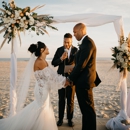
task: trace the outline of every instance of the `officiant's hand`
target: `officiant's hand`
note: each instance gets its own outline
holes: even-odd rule
[[[68,55],[67,52],[64,52],[60,58],[62,61],[67,58]]]

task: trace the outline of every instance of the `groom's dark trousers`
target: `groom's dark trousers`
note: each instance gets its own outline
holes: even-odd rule
[[[68,120],[72,120],[73,116],[74,106],[74,100],[75,90],[75,86],[66,86],[68,87],[64,88],[58,90],[59,100],[59,106],[58,104],[59,110],[59,120],[63,120],[64,116],[64,114],[66,103],[67,105],[66,109],[67,111],[67,118]],[[71,48],[70,57],[68,58],[63,61],[62,62],[60,58],[64,52],[64,46],[63,46],[61,47],[60,47],[57,49],[53,59],[52,58],[52,62],[51,62],[54,67],[58,66],[58,71],[57,69],[58,74],[62,74],[62,75],[67,77],[69,75],[66,73],[64,73],[64,69],[65,65],[70,65],[74,64],[74,61],[75,55],[77,52],[77,48],[73,46]]]
[[[68,80],[72,81],[76,88],[76,93],[79,105],[82,115],[82,130],[96,130],[96,115],[94,106],[93,93],[93,87],[97,86],[101,81],[100,80],[97,73],[96,72],[96,47],[92,39],[87,36],[85,36],[85,37],[82,42],[83,43],[79,46],[79,50],[77,53],[75,57],[75,66],[72,72],[68,77]]]

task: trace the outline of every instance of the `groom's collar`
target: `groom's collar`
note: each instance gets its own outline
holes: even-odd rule
[[[88,34],[84,35],[78,43],[78,45],[81,45],[83,40],[87,35]]]

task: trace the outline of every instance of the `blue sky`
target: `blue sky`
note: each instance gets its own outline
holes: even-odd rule
[[[96,13],[112,15],[118,15],[123,17],[124,29],[125,37],[127,37],[129,32],[130,32],[130,0],[79,0],[81,1],[75,0],[15,0],[16,5],[23,8],[27,6],[29,6],[32,8],[38,5],[46,4],[44,5],[46,6],[36,11],[39,14],[49,14],[53,16],[60,16],[76,14],[87,13]],[[57,48],[63,45],[63,35],[68,32],[73,34],[73,27],[76,23],[67,23],[65,24],[56,24],[53,26],[57,27],[58,31],[47,29],[48,33],[49,31],[49,36],[45,34],[46,35],[42,35],[38,36],[33,33],[26,32],[25,35],[21,32],[22,44],[21,48],[18,40],[18,50],[17,57],[20,58],[26,58],[30,57],[30,53],[27,50],[30,44],[35,43],[38,41],[42,41],[43,42],[48,46],[50,53],[48,56],[48,58],[54,57],[53,56]],[[119,45],[118,44],[118,39],[114,27],[112,23],[97,27],[88,27],[87,30],[89,36],[94,40],[97,47],[97,57],[111,57],[111,47]],[[11,48],[11,44],[6,43],[0,51],[0,58],[10,58]],[[73,45],[77,47],[77,42],[75,38],[73,36]],[[3,35],[5,33],[0,34],[0,43],[2,43],[3,39]],[[4,0],[0,0],[1,2]],[[8,2],[7,0],[5,1]]]

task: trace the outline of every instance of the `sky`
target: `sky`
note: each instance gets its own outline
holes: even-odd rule
[[[97,13],[111,15],[115,15],[122,16],[123,18],[124,31],[125,37],[127,37],[130,31],[130,0],[79,0],[29,0],[15,0],[15,2],[18,7],[25,8],[26,6],[30,6],[32,8],[38,5],[42,5],[44,4],[46,5],[42,8],[36,11],[39,14],[48,14],[52,16],[63,16],[76,14],[91,13]],[[21,47],[19,41],[17,41],[17,57],[20,58],[29,58],[31,54],[27,51],[30,44],[34,43],[34,44],[38,42],[36,41],[41,41],[43,42],[48,46],[50,53],[47,57],[52,58],[57,48],[63,45],[63,37],[65,33],[71,33],[73,36],[73,28],[76,23],[64,23],[60,24],[56,24],[52,26],[55,26],[58,30],[58,31],[47,28],[48,33],[49,31],[49,35],[46,35],[48,34],[38,36],[34,33],[32,32],[30,33],[26,31],[25,34],[21,33],[22,44]],[[101,26],[95,27],[87,27],[87,32],[88,36],[92,38],[94,41],[96,45],[97,49],[97,57],[111,57],[112,51],[111,53],[111,48],[118,45],[118,38],[116,33],[114,27],[113,23],[109,23]],[[5,43],[3,47],[0,51],[0,58],[10,58],[11,50],[11,41],[9,44]],[[77,45],[78,41],[76,40],[74,36],[73,37],[73,45],[77,47]],[[0,33],[0,45],[4,39],[3,38],[4,33]],[[5,0],[7,2],[10,0]],[[3,0],[0,0],[1,3]],[[2,9],[1,5],[0,6]]]

